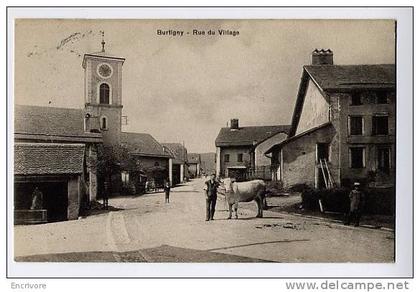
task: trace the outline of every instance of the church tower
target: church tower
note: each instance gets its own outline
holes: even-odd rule
[[[102,49],[100,52],[84,54],[82,66],[84,71],[85,119],[85,127],[87,131],[99,131],[103,134],[104,146],[119,146],[121,141],[122,106],[122,67],[125,60],[124,58],[111,55],[105,51],[105,46],[104,35],[102,31]]]

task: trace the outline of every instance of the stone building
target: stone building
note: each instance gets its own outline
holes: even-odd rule
[[[216,176],[232,177],[240,180],[244,180],[255,176],[255,172],[262,170],[262,173],[258,174],[262,178],[270,178],[270,159],[265,156],[265,152],[273,145],[286,139],[290,126],[286,125],[264,126],[257,126],[239,127],[239,119],[232,119],[230,127],[221,128],[215,141],[216,147]]]
[[[98,133],[92,133],[85,130],[83,121],[85,114],[84,110],[61,108],[15,105],[14,140],[14,202],[16,223],[26,223],[39,220],[43,212],[31,210],[32,195],[36,187],[42,192],[43,198],[41,206],[47,216],[41,220],[53,221],[77,219],[82,208],[91,201],[96,200],[97,194],[97,176],[96,172],[97,148],[102,142],[102,135]]]
[[[139,186],[143,185],[145,179],[146,180],[153,181],[157,187],[163,187],[165,179],[172,183],[172,172],[171,170],[173,157],[171,153],[155,139],[150,134],[144,133],[133,133],[121,132],[121,145],[123,148],[128,150],[131,160],[141,172],[137,173],[132,172],[131,175],[129,169],[123,170],[122,177],[122,183],[127,185],[130,181]]]
[[[103,43],[102,51],[94,53],[85,54],[83,60],[82,66],[85,74],[85,107],[87,114],[85,123],[90,130],[99,131],[103,134],[103,143],[104,147],[112,147],[116,149],[128,147],[130,156],[127,160],[134,160],[138,162],[139,171],[132,171],[130,176],[128,169],[122,169],[122,172],[112,176],[111,180],[112,192],[118,194],[121,190],[121,186],[127,185],[131,177],[131,181],[138,185],[142,179],[157,180],[158,183],[163,184],[162,180],[168,178],[172,181],[172,155],[169,151],[165,151],[163,146],[153,138],[150,134],[142,133],[127,133],[122,131],[122,111],[123,107],[122,90],[122,71],[125,58],[112,55],[105,51]],[[129,161],[123,161],[122,164],[127,165]]]
[[[292,126],[286,140],[271,147],[266,153],[271,156],[273,170],[276,178],[282,181],[286,187],[298,184],[306,184],[316,188],[349,185],[356,180],[378,186],[392,186],[395,182],[395,64],[375,65],[333,65],[333,52],[329,50],[315,50],[312,55],[312,65],[304,66],[292,120]]]

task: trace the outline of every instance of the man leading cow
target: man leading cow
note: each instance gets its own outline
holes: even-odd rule
[[[214,216],[217,198],[217,190],[220,184],[219,183],[216,179],[216,176],[213,172],[209,181],[208,179],[205,183],[204,190],[206,198],[206,221],[213,220],[214,220]]]

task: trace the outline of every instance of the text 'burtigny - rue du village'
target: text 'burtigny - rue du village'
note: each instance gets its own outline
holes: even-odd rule
[[[210,29],[206,30],[200,29],[185,30],[165,29],[156,29],[156,34],[160,36],[178,37],[189,36],[231,36],[235,37],[240,35],[240,32],[236,30],[224,29]]]

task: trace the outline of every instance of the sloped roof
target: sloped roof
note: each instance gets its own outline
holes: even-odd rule
[[[295,140],[310,134],[312,134],[312,133],[330,126],[332,126],[332,124],[331,122],[327,122],[312,128],[308,130],[288,138],[279,143],[276,144],[272,146],[267,150],[266,149],[265,154],[267,154],[277,151],[285,145]]]
[[[171,154],[167,151],[165,151],[163,146],[149,134],[145,133],[137,133],[121,132],[121,141],[122,145],[126,146],[132,154],[148,156],[165,157],[171,157]]]
[[[14,128],[15,136],[31,138],[38,140],[52,140],[56,139],[64,141],[85,142],[102,142],[102,134],[98,133],[84,132],[84,111],[80,109],[35,106],[21,105],[15,105],[14,118]]]
[[[389,90],[395,89],[395,64],[383,64],[381,65],[310,65],[304,66],[300,83],[294,110],[292,117],[292,123],[289,136],[295,135],[297,127],[303,107],[304,99],[308,85],[310,79],[314,81],[322,92],[351,92],[355,90]]]
[[[83,164],[85,145],[83,144],[68,144],[46,143],[15,143],[14,148],[14,165],[15,175],[41,175],[74,174],[79,174],[83,172]]]
[[[317,84],[325,91],[332,91],[341,90],[345,91],[357,89],[384,89],[395,88],[395,64],[382,64],[380,65],[312,65],[304,66],[304,69]]]
[[[196,153],[188,153],[187,155],[188,159],[188,163],[192,164],[196,163],[200,163],[200,154]]]
[[[241,127],[237,130],[233,130],[228,127],[221,128],[215,142],[217,146],[251,146],[255,144],[258,144],[267,139],[281,132],[288,133],[290,126],[288,125],[275,125],[273,126],[259,126]]]
[[[162,143],[163,147],[164,146],[170,151],[174,158],[173,163],[180,164],[182,164],[188,161],[187,155],[187,149],[180,143]]]

